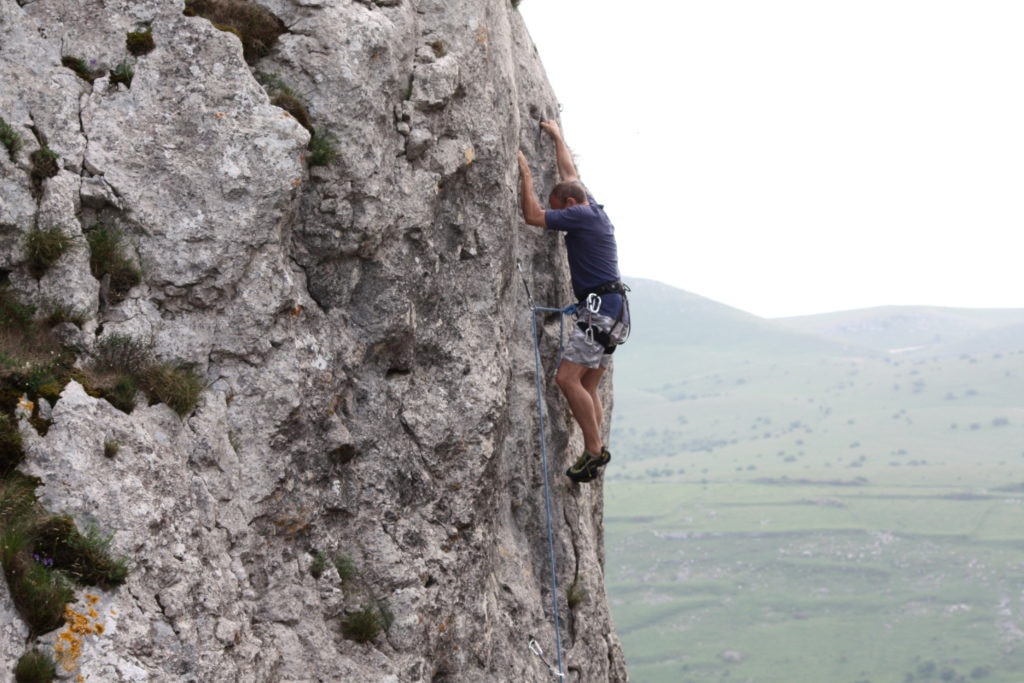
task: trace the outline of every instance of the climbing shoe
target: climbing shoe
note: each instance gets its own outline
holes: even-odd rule
[[[601,467],[605,466],[611,459],[610,451],[603,447],[600,455],[594,455],[586,451],[579,457],[571,467],[567,469],[566,474],[573,481],[579,483],[584,483],[589,482],[596,478],[599,473]]]

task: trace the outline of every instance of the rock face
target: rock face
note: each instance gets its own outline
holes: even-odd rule
[[[0,0],[0,116],[25,143],[18,155],[0,153],[0,268],[22,300],[83,311],[84,322],[67,332],[84,353],[114,333],[147,341],[157,358],[194,365],[207,383],[198,408],[183,418],[161,403],[124,413],[72,381],[62,390],[44,436],[22,419],[26,457],[20,469],[41,479],[40,498],[47,509],[112,535],[112,549],[132,563],[127,583],[111,591],[94,591],[101,630],[84,637],[76,673],[92,681],[557,681],[546,664],[556,659],[529,310],[518,262],[539,305],[562,306],[571,300],[560,238],[522,226],[518,210],[516,150],[526,151],[545,188],[554,182],[553,149],[537,135],[536,119],[558,110],[523,22],[509,0],[270,0],[262,5],[282,21],[285,32],[248,64],[238,35],[170,0]],[[570,681],[625,681],[628,677],[604,596],[600,485],[574,486],[561,473],[582,442],[552,381],[545,391],[563,660]],[[98,222],[121,229],[143,281],[115,300],[91,273],[84,232]],[[27,268],[23,239],[31,227],[60,227],[74,246],[38,279]],[[0,581],[0,680],[13,680],[11,664],[26,650],[26,631]],[[310,131],[270,99],[260,81],[282,84],[304,104],[317,136],[333,145],[333,161],[311,166]],[[388,625],[365,643],[346,635],[341,622],[372,606]],[[540,343],[548,379],[557,355],[558,319],[547,316]],[[29,154],[45,146],[58,155],[56,176],[33,179]],[[128,54],[125,35],[149,28],[155,47],[146,54]],[[97,77],[90,83],[61,63],[79,57]],[[119,64],[133,67],[130,86],[110,76]],[[54,643],[53,631],[38,640],[44,649]],[[530,651],[532,635],[545,654]]]

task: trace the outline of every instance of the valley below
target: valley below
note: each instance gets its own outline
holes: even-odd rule
[[[895,307],[786,320],[764,320],[655,282],[633,284],[634,337],[616,356],[612,462],[606,475],[606,568],[609,597],[633,682],[896,683],[966,682],[1017,683],[1024,679],[1024,312]]]

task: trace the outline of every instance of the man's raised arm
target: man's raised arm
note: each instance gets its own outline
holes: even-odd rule
[[[524,220],[527,224],[539,227],[546,228],[546,222],[545,213],[540,203],[533,186],[532,175],[525,155],[521,151],[517,153],[521,177],[521,203]]]
[[[571,153],[563,139],[559,128],[556,122],[552,120],[550,121],[541,121],[539,125],[552,139],[556,148],[556,161],[561,181],[570,181],[579,179],[572,157]]]

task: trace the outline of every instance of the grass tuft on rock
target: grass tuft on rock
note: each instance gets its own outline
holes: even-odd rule
[[[342,617],[341,624],[342,633],[345,638],[362,643],[366,643],[372,641],[390,625],[390,616],[377,602],[371,602],[354,611],[347,613]]]
[[[322,577],[327,565],[327,558],[322,552],[316,551],[312,555],[312,560],[310,566],[310,573],[316,580]]]
[[[267,93],[272,104],[283,109],[295,118],[298,123],[313,134],[313,129],[308,110],[304,102],[276,73],[255,72],[255,77]]]
[[[334,162],[337,157],[336,148],[336,139],[333,135],[314,131],[310,139],[309,146],[310,154],[308,158],[308,162],[309,166],[325,166]]]
[[[127,577],[128,569],[126,560],[112,556],[110,550],[111,538],[102,534],[94,527],[88,527],[85,533],[80,532],[72,519],[67,516],[52,516],[40,520],[33,530],[33,548],[34,554],[49,561],[53,568],[64,572],[77,583],[108,589],[121,585]]]
[[[110,278],[106,285],[108,299],[114,304],[124,300],[130,290],[141,282],[141,269],[127,256],[127,247],[122,231],[116,227],[98,223],[86,230],[86,236],[90,251],[90,269],[94,277],[103,282],[106,278]]]
[[[189,414],[197,407],[205,385],[201,377],[189,366],[158,362],[154,357],[151,347],[145,343],[126,335],[112,334],[105,337],[97,344],[94,355],[94,368],[100,375],[96,384],[100,394],[116,407],[128,413],[134,408],[136,394],[141,391],[157,402],[165,403],[181,416]],[[103,381],[103,373],[107,374],[107,381]]]
[[[56,663],[50,655],[37,649],[33,649],[24,653],[19,659],[14,670],[15,683],[51,683],[56,677]]]
[[[188,16],[200,16],[207,19],[218,29],[228,31],[238,36],[242,43],[244,60],[251,65],[268,54],[277,41],[278,37],[287,31],[283,21],[262,5],[246,0],[186,0],[184,13]]]
[[[354,562],[348,555],[339,555],[334,558],[333,562],[336,570],[342,582],[347,582],[356,578],[360,575],[359,571]]]
[[[0,476],[4,476],[14,471],[24,458],[23,444],[21,434],[13,417],[5,413],[0,413]]]
[[[123,84],[130,89],[134,76],[134,68],[128,59],[124,59],[112,70],[109,77],[111,85]]]
[[[0,117],[0,144],[4,145],[8,152],[9,159],[14,163],[17,159],[17,155],[24,145],[20,135],[11,125]]]
[[[154,399],[167,405],[181,416],[188,415],[198,406],[201,394],[205,387],[201,377],[191,368],[166,364],[155,364],[147,368],[139,378],[141,388]]]
[[[59,171],[58,154],[50,149],[45,144],[30,154],[29,158],[31,167],[30,174],[34,189],[38,191],[42,186],[43,181],[57,175]]]
[[[47,228],[33,228],[25,236],[25,249],[30,273],[37,279],[41,278],[45,273],[72,246],[72,238],[55,225]]]
[[[73,71],[80,78],[91,84],[93,83],[99,74],[90,68],[88,64],[82,59],[78,57],[65,55],[61,59],[61,64],[65,67]]]
[[[74,599],[73,589],[69,581],[62,573],[53,571],[43,562],[38,561],[33,552],[31,536],[22,526],[5,527],[0,535],[0,559],[12,602],[29,628],[31,638],[58,628],[64,623],[64,606]]]
[[[131,55],[140,56],[150,53],[155,47],[155,43],[150,26],[140,31],[128,32],[126,35],[126,48]]]

